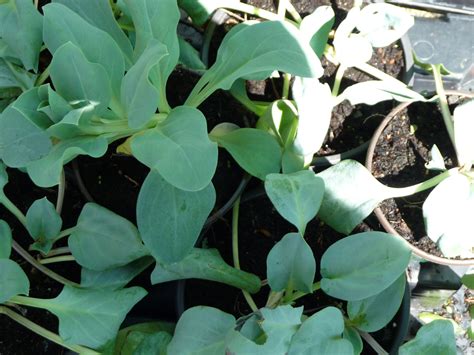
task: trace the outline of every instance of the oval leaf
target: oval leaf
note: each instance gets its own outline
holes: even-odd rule
[[[316,176],[312,171],[301,171],[290,174],[272,174],[268,175],[265,181],[265,189],[268,196],[277,210],[284,218],[297,227],[301,235],[304,235],[306,226],[316,215],[323,199],[324,193],[324,182],[321,178]]]
[[[215,191],[212,183],[202,190],[194,192],[179,190],[168,183],[155,171],[151,171],[145,180],[141,188],[137,204],[137,221],[139,230],[143,240],[153,256],[160,262],[168,263],[179,262],[191,252],[205,222],[215,203]]]
[[[68,242],[71,252],[81,266],[97,271],[101,271],[114,268],[125,265],[147,254],[147,252],[142,243],[137,229],[131,222],[107,209],[91,202],[84,206],[79,218],[77,225],[74,231],[69,238]]]
[[[168,264],[157,263],[155,268],[152,273],[151,278],[152,284],[160,283],[177,280],[194,278],[219,282],[245,290],[251,293],[257,293],[260,289],[261,281],[257,276],[234,268],[228,265],[221,257],[217,249],[206,249],[194,248],[189,255],[182,260],[176,263]]]
[[[17,295],[22,294],[28,295],[29,293],[30,284],[28,279],[25,273],[19,265],[15,262],[11,260],[7,259],[0,259],[0,304],[10,300],[13,297]]]
[[[151,168],[157,170],[168,183],[180,189],[190,191],[198,191],[209,185],[216,169],[218,152],[216,143],[210,141],[208,136],[206,119],[199,110],[189,107],[181,106],[173,110],[165,121],[154,129],[148,131],[135,137],[131,144],[133,155],[141,162]]]
[[[308,318],[301,326],[292,339],[288,355],[301,355],[324,354],[354,355],[352,344],[347,340],[342,338],[344,327],[344,321],[340,310],[334,307],[327,307]]]
[[[313,252],[301,235],[297,233],[289,233],[282,238],[270,251],[267,258],[267,272],[268,282],[272,290],[276,292],[285,290],[289,286],[295,290],[308,293],[312,293],[312,284],[314,280],[316,269],[316,264]]]
[[[33,245],[33,249],[47,253],[51,250],[54,240],[57,237],[61,230],[62,224],[62,219],[56,210],[54,205],[45,198],[35,201],[30,207],[26,215],[27,229],[31,236],[36,241]]]
[[[328,248],[321,259],[321,274],[323,278],[320,285],[323,291],[329,295],[343,300],[354,301],[361,300],[376,295],[384,290],[397,280],[407,267],[411,253],[406,243],[388,234],[380,232],[366,232],[347,237],[335,243]],[[350,255],[350,258],[344,257]]]
[[[347,305],[348,314],[352,324],[361,330],[368,332],[374,332],[379,330],[386,326],[395,315],[400,307],[404,295],[406,284],[406,278],[403,273],[394,283],[377,295],[358,301],[349,301]]]
[[[220,146],[224,147],[244,170],[253,176],[257,177],[262,180],[265,180],[266,176],[271,173],[276,173],[280,171],[281,161],[281,149],[276,140],[273,136],[266,132],[258,129],[248,128],[241,128],[233,131],[222,136],[215,137]]]
[[[453,326],[449,320],[437,320],[423,326],[418,332],[415,338],[400,347],[399,352],[400,355],[410,355],[414,354],[421,355],[453,355],[457,354],[456,347],[456,341]]]

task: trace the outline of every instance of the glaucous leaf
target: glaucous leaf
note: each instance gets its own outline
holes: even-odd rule
[[[361,330],[368,332],[374,332],[379,330],[386,326],[395,315],[400,307],[403,298],[406,285],[406,279],[405,274],[402,274],[394,283],[381,292],[368,298],[357,301],[349,301],[347,305],[347,311],[352,324]]]
[[[151,68],[151,80],[159,92],[159,99],[158,106],[161,112],[169,112],[170,109],[166,99],[166,84],[169,76],[177,64],[179,57],[179,44],[177,32],[177,26],[180,18],[180,14],[176,0],[125,0],[133,20],[136,35],[135,50],[134,54],[136,59],[141,55],[149,45],[151,41],[156,40],[166,46],[169,55],[161,60],[156,65]]]
[[[249,98],[247,92],[246,85],[246,81],[243,79],[237,79],[232,86],[230,90],[230,94],[243,105],[249,110],[254,113],[258,116],[262,116],[267,109],[268,103],[264,102],[257,102]]]
[[[406,243],[391,235],[380,232],[365,232],[346,237],[331,245],[322,256],[321,263],[321,288],[327,294],[336,298],[349,301],[359,301],[378,294],[395,282],[405,270],[411,257],[411,252]],[[350,255],[351,257],[344,257]]]
[[[267,274],[268,282],[272,290],[276,292],[285,290],[289,286],[295,290],[303,292],[311,293],[316,270],[316,264],[314,256],[311,249],[301,235],[297,233],[287,233],[280,241],[276,243],[270,251],[267,257]]]
[[[258,129],[248,128],[242,128],[216,138],[219,145],[226,149],[242,168],[250,174],[264,181],[266,176],[271,173],[276,173],[280,171],[281,161],[281,149],[275,138],[267,132]]]
[[[212,184],[199,191],[191,192],[178,189],[166,182],[157,172],[152,170],[144,181],[139,194],[137,205],[137,218],[138,228],[145,244],[155,258],[161,263],[172,263],[181,261],[191,252],[205,222],[215,203],[215,191]]]
[[[328,132],[331,118],[332,110],[335,105],[334,97],[332,95],[329,85],[320,83],[318,79],[314,78],[304,78],[296,77],[292,89],[295,102],[298,108],[298,130],[293,145],[293,149],[296,153],[305,157],[308,156],[312,157],[321,147]]]
[[[444,162],[444,158],[436,144],[435,143],[430,151],[430,160],[429,162],[425,164],[425,167],[430,170],[439,170],[443,171],[447,169]]]
[[[95,135],[97,134],[93,129],[94,124],[92,121],[96,113],[96,109],[100,103],[98,102],[84,101],[82,100],[74,105],[78,108],[72,108],[64,115],[60,121],[50,126],[47,131],[51,136],[63,140],[74,138],[78,136],[89,134]],[[92,128],[92,133],[88,130]],[[66,108],[67,106],[62,107]]]
[[[146,295],[146,291],[139,287],[135,287],[119,290],[97,290],[81,289],[65,286],[61,292],[56,298],[38,301],[38,305],[56,315],[59,319],[59,334],[64,341],[70,344],[77,344],[86,346],[97,349],[102,347],[108,342],[114,339],[118,331],[121,324],[132,307]]]
[[[35,242],[32,246],[32,249],[47,253],[51,250],[55,239],[61,231],[62,223],[62,219],[56,210],[54,205],[45,197],[34,202],[33,203],[28,210],[26,216],[27,227],[28,231]]]
[[[260,309],[261,319],[259,323],[265,335],[265,340],[263,344],[256,343],[250,340],[240,333],[236,331],[231,331],[228,336],[226,342],[226,349],[227,353],[236,354],[261,355],[287,354],[292,338],[298,329],[301,322],[303,307],[296,308],[286,305],[272,309],[264,308]]]
[[[159,332],[152,334],[147,334],[141,341],[135,349],[133,353],[135,355],[167,355],[167,347],[171,341],[172,337],[169,333],[165,332]]]
[[[130,222],[126,219],[101,206],[94,203],[87,203],[83,208],[78,219],[77,225],[68,240],[68,244],[71,251],[77,262],[82,266],[92,270],[99,271],[107,270],[126,265],[135,260],[147,255],[147,251],[141,241],[137,228]]]
[[[353,105],[361,104],[374,105],[382,101],[395,100],[402,102],[412,102],[419,101],[423,102],[427,100],[418,93],[410,89],[401,82],[397,83],[397,81],[386,81],[376,80],[374,81],[368,81],[354,84],[345,89],[341,96],[343,98],[348,100]]]
[[[262,130],[266,131],[275,136],[282,147],[288,147],[293,143],[296,133],[298,122],[297,117],[298,113],[293,103],[288,100],[277,100],[268,105],[267,109],[257,123],[256,127]]]
[[[137,61],[130,69],[125,76],[122,82],[121,95],[121,99],[127,113],[129,127],[138,128],[144,126],[153,116],[156,112],[159,101],[159,94],[157,90],[150,80],[150,71],[164,59],[167,55],[166,47],[158,41],[152,40]]]
[[[37,75],[33,74],[18,66],[10,62],[3,58],[0,58],[0,98],[13,97],[6,94],[6,90],[12,90],[12,94],[19,93],[17,96],[23,91],[26,91],[33,88],[35,86],[35,82],[37,78]]]
[[[260,289],[261,281],[257,276],[234,268],[228,265],[221,257],[217,249],[206,249],[194,248],[185,258],[178,262],[169,264],[157,262],[156,266],[151,275],[152,284],[161,283],[176,280],[195,278],[219,282],[245,290],[251,293],[257,293]]]
[[[343,338],[349,341],[352,345],[354,351],[354,355],[358,355],[362,353],[363,347],[363,343],[361,338],[356,328],[347,326],[345,326],[343,334]]]
[[[316,216],[324,196],[324,181],[311,171],[306,170],[290,174],[268,174],[265,180],[265,189],[268,196],[279,213],[283,217],[297,228],[302,236],[304,236],[306,225]]]
[[[453,116],[454,126],[454,130],[456,150],[460,166],[465,165],[470,168],[474,162],[474,142],[471,138],[469,132],[474,132],[474,122],[473,118],[474,108],[474,99],[472,99],[467,102],[457,106],[454,110]]]
[[[356,33],[353,33],[360,21],[360,7],[353,7],[347,14],[346,18],[341,23],[338,27],[335,33],[333,43],[335,51],[336,60],[342,65],[347,68],[368,62],[372,55],[372,46],[369,40],[360,34]]]
[[[133,49],[130,41],[124,32],[123,32],[115,18],[108,0],[82,1],[60,0],[54,0],[53,2],[62,4],[62,5],[66,6],[92,25],[108,33],[115,41],[122,51],[126,64],[127,68],[131,66],[133,61]]]
[[[50,122],[47,116],[41,112],[37,111],[40,101],[38,93],[39,88],[33,88],[20,96],[16,101],[6,108],[0,116],[0,157],[7,166],[14,167],[23,167],[31,162],[42,158],[48,154],[52,148],[52,144],[49,137],[45,130]]]
[[[357,24],[357,28],[362,36],[369,40],[369,41],[373,47],[385,47],[400,39],[414,24],[414,17],[402,8],[392,5],[384,3],[373,3],[366,6],[361,10],[359,19]]]
[[[345,354],[350,355],[354,354],[352,343],[342,337],[344,329],[344,320],[340,310],[334,307],[327,307],[307,319],[303,323],[292,339],[288,355],[311,355],[316,353],[325,354],[336,354],[340,355]]]
[[[251,25],[242,24],[235,27],[226,35],[218,51],[216,61],[212,67],[207,71],[196,85],[185,104],[192,106],[198,106],[217,89],[229,90],[236,79],[250,77],[255,74],[268,73],[277,70],[303,77],[320,77],[323,73],[321,63],[310,46],[300,35],[297,28],[285,22],[275,21],[268,21]]]
[[[329,35],[335,20],[335,15],[331,6],[318,6],[312,14],[304,17],[300,25],[300,32],[308,39],[311,46],[319,58],[321,58],[326,47]]]
[[[37,71],[38,67],[39,56],[42,44],[42,32],[43,24],[42,17],[31,1],[27,0],[5,0],[0,3],[0,37],[7,47],[10,53],[15,57],[20,59],[25,69]]]
[[[10,257],[12,246],[12,233],[8,223],[3,220],[0,220],[0,259],[7,259]]]
[[[111,100],[112,94],[112,90],[107,72],[102,65],[88,61],[84,54],[77,46],[70,42],[68,42],[56,50],[51,63],[50,74],[56,91],[64,98],[68,101],[79,101],[83,100],[96,103],[98,113],[104,112]]]
[[[293,147],[289,147],[286,149],[284,149],[282,157],[282,172],[285,174],[289,174],[297,172],[305,169],[305,165],[309,164],[312,159],[308,162],[306,158],[300,155],[294,151]]]
[[[189,43],[181,37],[178,37],[179,43],[179,54],[180,52],[179,60],[179,64],[191,70],[201,72],[205,71],[207,68],[205,64],[201,60],[199,51],[198,51]]]
[[[22,294],[29,295],[30,284],[28,279],[25,273],[19,265],[15,262],[9,259],[0,259],[0,304],[5,302],[9,300],[13,297],[17,295]]]
[[[456,343],[453,326],[448,320],[437,320],[423,326],[418,332],[415,338],[401,346],[399,350],[399,355],[409,355],[413,354],[422,355],[453,355],[457,354],[456,347]]]
[[[106,152],[108,147],[107,139],[103,137],[83,136],[60,142],[53,147],[49,154],[42,158],[27,165],[27,171],[30,177],[37,186],[44,187],[51,187],[59,184],[63,165],[69,162],[76,157],[80,155],[87,155],[96,158],[103,156]]]
[[[57,123],[61,121],[70,111],[74,109],[72,105],[68,103],[66,99],[65,99],[50,87],[52,86],[47,85],[48,99],[48,106],[40,106],[38,110],[48,115],[49,118],[52,122]]]
[[[220,355],[225,353],[225,339],[228,332],[234,328],[236,320],[232,315],[223,312],[215,308],[203,306],[198,306],[186,310],[178,321],[173,338],[168,347],[168,354],[171,355]]]
[[[4,162],[1,159],[0,161],[0,195],[1,197],[4,193],[3,190],[6,184],[8,183],[9,179]]]
[[[469,177],[461,174],[457,174],[447,178],[437,185],[425,201],[423,205],[423,216],[427,234],[439,247],[445,256],[450,257],[454,257],[459,256],[468,258],[474,256],[474,241],[472,237],[468,232],[471,228],[471,219],[474,212],[474,185]]]
[[[198,110],[191,107],[181,106],[172,110],[166,120],[155,128],[147,131],[134,137],[131,144],[133,155],[141,162],[152,169],[156,170],[170,184],[180,189],[191,191],[198,191],[209,185],[216,169],[218,152],[217,145],[208,138],[207,123],[203,114]]]
[[[318,217],[338,232],[348,234],[371,213],[376,206],[382,201],[391,195],[389,188],[378,182],[366,168],[355,160],[345,160],[335,165],[316,175],[324,179],[325,189],[325,195],[319,211]]]
[[[128,284],[133,279],[153,263],[153,258],[146,256],[133,261],[131,263],[115,268],[102,271],[97,271],[85,268],[81,268],[81,288],[106,289],[110,289],[114,290],[122,288]]]
[[[119,91],[125,67],[124,58],[121,50],[115,41],[109,34],[98,28],[64,5],[57,3],[52,3],[43,7],[44,17],[44,29],[43,34],[45,43],[50,52],[54,55],[57,49],[66,43],[70,42],[79,48],[83,53],[86,59],[90,62],[101,65],[107,73],[114,97],[120,98]]]

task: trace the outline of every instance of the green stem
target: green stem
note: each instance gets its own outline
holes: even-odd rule
[[[77,353],[82,354],[89,354],[87,355],[101,354],[91,349],[78,345],[70,345],[64,342],[57,334],[50,331],[33,322],[19,314],[8,308],[4,306],[0,306],[0,313],[5,315],[14,321],[20,324],[26,328],[39,335],[57,344]]]
[[[302,19],[300,15],[296,9],[293,5],[290,0],[280,0],[283,1],[286,3],[286,11],[292,16],[295,21],[299,24],[302,22]]]
[[[238,240],[238,221],[239,217],[240,197],[236,201],[233,208],[232,231],[232,250],[234,266],[237,270],[241,270],[240,265],[239,255]],[[251,296],[246,290],[242,290],[244,297],[252,311],[254,312],[258,311],[258,308]]]
[[[41,264],[14,240],[12,242],[13,249],[24,259],[41,272],[52,279],[64,285],[68,285],[74,287],[81,287],[80,285],[74,282],[67,279],[51,270],[45,266]]]
[[[456,147],[455,141],[454,128],[454,124],[452,116],[449,108],[445,91],[443,85],[442,77],[441,72],[441,65],[437,64],[437,65],[430,64],[432,69],[435,82],[436,89],[443,119],[451,141],[454,147]]]
[[[285,73],[284,72],[283,77],[284,81],[283,82],[282,99],[288,99],[289,95],[289,91],[291,78],[291,74]]]
[[[332,91],[332,95],[335,97],[337,97],[338,96],[341,83],[343,77],[346,70],[346,67],[342,65],[340,65],[337,70],[333,87]]]
[[[74,256],[70,255],[61,255],[63,256],[59,256],[42,259],[39,260],[39,263],[43,265],[48,264],[56,263],[61,262],[67,262],[74,261],[76,260]]]
[[[49,78],[50,74],[50,66],[52,65],[49,65],[41,74],[37,79],[35,84],[36,86],[40,86],[45,83],[48,78]]]
[[[48,309],[50,305],[50,300],[24,296],[17,295],[17,296],[12,297],[9,301],[9,302],[20,305],[25,306],[42,309],[47,310],[49,310]]]
[[[61,214],[65,195],[65,189],[66,185],[64,169],[61,170],[60,181],[58,187],[58,192],[56,204],[56,210],[58,214]]]
[[[423,182],[418,184],[402,188],[398,188],[388,187],[387,194],[387,198],[396,198],[408,196],[424,191],[436,186],[442,181],[449,177],[459,173],[459,168],[453,168]]]
[[[406,85],[393,77],[374,67],[369,64],[365,63],[360,64],[355,66],[358,70],[362,71],[371,76],[377,79],[384,81],[393,82],[394,84],[406,86]]]
[[[70,235],[75,232],[75,231],[77,228],[77,226],[75,226],[64,230],[60,232],[56,238],[55,237],[54,242],[56,242],[61,239]]]
[[[48,252],[45,256],[46,257],[51,257],[64,254],[68,254],[71,252],[69,248],[70,247],[58,247],[60,248],[53,249]]]
[[[27,228],[26,216],[19,210],[16,206],[4,193],[5,192],[0,192],[0,202],[9,212],[13,214],[24,227]]]
[[[305,292],[298,291],[298,292],[293,293],[292,297],[288,298],[287,303],[291,303],[307,295],[309,293]],[[317,282],[312,285],[312,289],[311,293],[313,293],[321,288],[321,283],[319,282]]]
[[[358,331],[361,336],[373,349],[377,354],[382,355],[388,355],[389,353],[384,350],[381,346],[369,333],[358,330]]]

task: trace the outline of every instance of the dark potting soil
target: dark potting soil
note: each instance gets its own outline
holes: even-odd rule
[[[373,175],[386,185],[396,187],[404,187],[419,183],[439,174],[438,172],[427,170],[424,165],[430,160],[430,150],[435,143],[445,159],[445,164],[448,169],[455,166],[455,153],[444,125],[442,117],[437,105],[432,103],[416,103],[411,105],[397,116],[388,124],[380,138],[375,150],[373,164]],[[428,190],[408,197],[386,200],[380,206],[385,216],[397,231],[401,235],[408,241],[422,250],[438,256],[443,256],[436,245],[426,234],[423,219],[422,206],[424,201],[432,190]]]
[[[133,158],[116,154],[114,144],[104,158],[96,159],[81,157],[76,161],[84,183],[95,202],[134,222],[136,202],[140,187],[149,170]],[[240,258],[242,269],[256,274],[262,279],[266,279],[266,257],[271,248],[287,233],[296,230],[280,216],[266,197],[261,197],[242,204],[239,221],[239,240]],[[384,103],[371,107],[361,106],[353,107],[345,101],[333,111],[330,130],[325,144],[319,153],[323,155],[347,150],[356,147],[369,139],[382,117],[392,109],[393,103]],[[186,306],[205,305],[217,307],[238,317],[251,312],[238,289],[212,282],[191,280],[186,283]],[[49,342],[5,317],[0,317],[0,355],[35,354],[63,354],[65,349]],[[200,108],[208,119],[209,129],[223,121],[233,122],[243,127],[255,125],[256,117],[247,111],[227,93],[220,91],[209,98]],[[56,189],[41,189],[34,186],[25,174],[10,169],[10,182],[7,186],[6,192],[22,211],[26,212],[33,201],[46,195],[51,202],[55,203]],[[217,192],[216,211],[228,200],[239,184],[244,173],[224,150],[220,150],[217,172],[213,180]],[[210,227],[203,237],[203,246],[217,248],[228,263],[232,265],[231,236],[231,213],[229,212]],[[66,168],[67,189],[62,216],[66,228],[74,225],[86,200],[79,190],[73,168],[70,163]],[[51,298],[59,294],[63,286],[46,277],[13,253],[13,259],[20,263],[30,279],[32,297]],[[314,253],[318,264],[324,251],[333,243],[343,237],[315,219],[308,227],[306,238]],[[199,77],[185,70],[179,69],[172,74],[167,88],[169,101],[172,107],[183,103]],[[370,63],[394,76],[401,76],[403,65],[401,48],[397,45],[375,51]],[[281,91],[281,82],[252,82],[248,88],[251,96],[256,99],[274,100]],[[327,297],[321,291],[300,300],[297,305],[304,305],[307,313],[311,314],[328,305],[333,305],[343,309],[343,303]],[[21,312],[31,320],[53,331],[57,331],[57,318],[45,311],[22,307]],[[1,207],[0,218],[5,219],[13,229],[14,238],[27,249],[31,241],[22,227]],[[310,13],[319,5],[331,5],[331,1],[317,0],[294,0],[294,5],[303,16]],[[75,281],[79,281],[79,268],[71,263],[61,263],[50,267],[56,272]],[[345,75],[341,90],[353,83],[368,80],[368,76],[351,69]],[[352,6],[352,1],[337,0],[332,5],[336,13],[336,24],[342,20],[346,11]],[[322,80],[332,85],[336,67],[324,60],[325,74]],[[258,305],[264,305],[269,288],[265,285],[255,299]],[[275,10],[271,0],[248,2],[263,8]],[[247,191],[262,187],[254,178],[250,183]],[[390,339],[394,331],[392,327],[386,327],[384,339]],[[218,29],[215,42],[222,40],[225,26]],[[49,61],[48,54],[43,53],[41,65],[45,67]],[[366,224],[361,224],[354,233],[370,229]],[[215,55],[218,43],[214,43],[211,48]]]

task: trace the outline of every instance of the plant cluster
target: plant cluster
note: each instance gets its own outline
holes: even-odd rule
[[[467,227],[467,216],[472,209],[472,142],[469,137],[471,102],[457,108],[452,119],[441,92],[438,96],[458,153],[460,168],[448,171],[417,187],[402,189],[383,188],[358,162],[345,161],[316,175],[307,170],[326,137],[333,108],[346,99],[352,104],[373,104],[386,100],[427,101],[397,80],[367,64],[374,48],[387,46],[400,38],[414,22],[412,18],[396,7],[380,3],[354,8],[334,31],[334,11],[324,5],[302,20],[287,0],[281,0],[278,15],[235,1],[218,2],[162,0],[85,1],[55,0],[38,11],[31,0],[0,0],[0,203],[16,217],[33,240],[30,249],[39,252],[40,262],[15,242],[10,225],[0,220],[0,312],[39,334],[78,353],[127,353],[210,354],[312,354],[319,353],[360,354],[363,339],[382,352],[369,334],[384,327],[399,309],[406,286],[405,272],[411,253],[406,244],[381,231],[360,233],[339,240],[326,250],[319,265],[305,240],[307,223],[317,216],[338,231],[349,234],[382,199],[414,193],[440,183],[425,204],[428,233],[448,256]],[[219,148],[225,149],[248,174],[263,181],[266,193],[279,213],[295,227],[295,232],[283,236],[266,257],[268,293],[266,305],[257,306],[250,295],[260,291],[265,283],[256,276],[240,269],[238,242],[239,199],[233,205],[233,266],[227,264],[215,249],[196,247],[196,242],[216,202],[216,192],[211,181],[216,171]],[[45,198],[35,201],[25,213],[17,208],[2,190],[8,182],[7,167],[24,171],[38,187],[64,189],[63,166],[82,154],[99,159],[113,142],[121,142],[117,152],[131,155],[150,169],[139,193],[136,209],[137,225],[96,203],[85,204],[74,227],[64,229],[59,208]],[[191,278],[221,282],[241,289],[253,313],[238,319],[215,308],[200,306],[187,310],[175,326],[143,324],[118,332],[129,310],[147,294],[142,287],[127,287],[129,282],[153,264],[152,284]],[[213,11],[221,7],[251,14],[266,21],[246,21],[232,28],[221,43],[214,64],[206,68],[193,48],[177,34],[181,6],[198,26],[204,23]],[[256,128],[243,128],[225,121],[208,132],[206,118],[198,107],[217,90],[227,90],[259,118]],[[399,349],[409,355],[429,346],[438,353],[455,354],[451,323],[438,321],[423,327],[416,338]],[[65,286],[56,299],[29,298],[29,280],[19,265],[10,258],[12,248],[35,267]],[[179,63],[197,70],[203,75],[181,106],[171,107],[166,92],[168,78]],[[245,80],[261,80],[279,74],[283,81],[282,98],[273,102],[254,102],[246,95]],[[294,302],[316,291],[347,302],[342,308],[328,307],[308,317]],[[59,318],[59,336],[33,323],[14,310],[18,305],[46,309]],[[73,282],[50,270],[45,264],[62,261],[76,261],[82,269],[80,282]],[[365,71],[377,79],[353,85],[339,93],[343,73],[352,66]],[[323,56],[339,66],[332,88],[321,82]],[[449,210],[456,219],[440,225],[439,208],[449,196],[462,214]],[[47,51],[53,56],[45,71],[38,71],[41,51]],[[65,254],[55,244],[66,237],[68,248]]]

